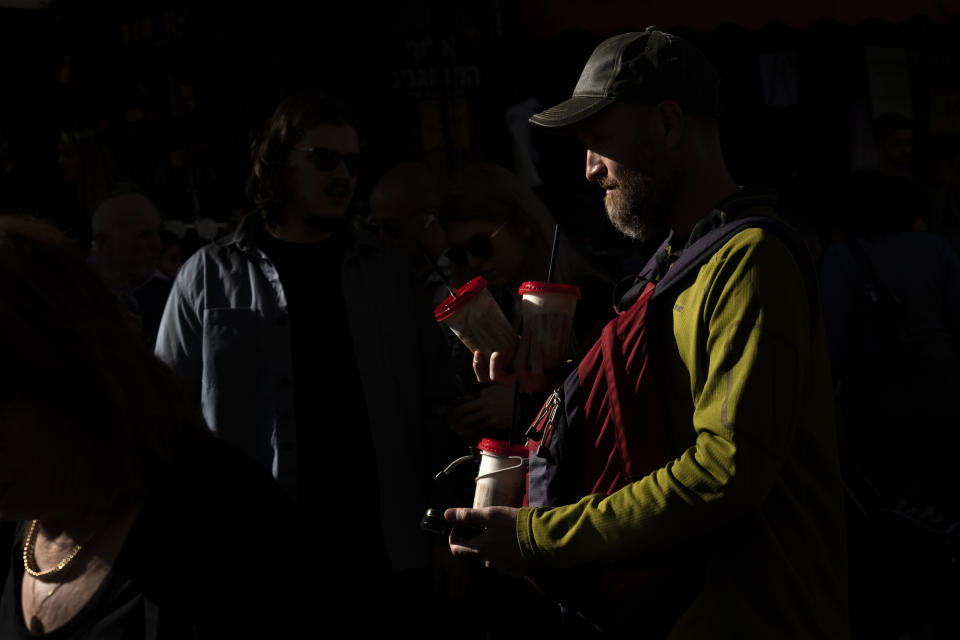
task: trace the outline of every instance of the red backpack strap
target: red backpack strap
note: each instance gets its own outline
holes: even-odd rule
[[[651,360],[649,312],[656,285],[649,282],[640,296],[627,311],[620,315],[603,338],[603,367],[607,382],[607,393],[611,407],[610,416],[615,432],[620,459],[623,485],[640,478],[669,461],[669,448],[662,416],[654,365]]]

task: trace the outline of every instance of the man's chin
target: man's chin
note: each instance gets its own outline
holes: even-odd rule
[[[621,211],[607,209],[607,217],[616,230],[631,240],[644,243],[665,233],[668,227],[665,221],[658,221],[655,216],[640,216],[628,214]]]
[[[623,235],[629,239],[641,242],[645,242],[650,235],[647,227],[634,218],[624,217],[608,211],[608,218],[614,228]]]

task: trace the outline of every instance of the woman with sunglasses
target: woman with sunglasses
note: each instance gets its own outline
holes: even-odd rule
[[[454,177],[440,212],[440,220],[448,239],[446,255],[453,264],[454,282],[458,286],[477,276],[484,277],[492,294],[519,334],[521,327],[521,301],[517,290],[523,281],[547,279],[556,222],[539,197],[511,171],[497,164],[477,163],[467,167]],[[546,394],[515,394],[511,388],[496,384],[479,384],[472,368],[473,358],[459,340],[454,340],[454,361],[466,366],[459,374],[465,388],[465,397],[450,413],[448,426],[462,441],[462,449],[476,445],[482,437],[507,440],[515,418],[524,430],[543,404]],[[498,612],[496,618],[486,620],[485,637],[504,638],[537,634],[536,622],[522,604],[538,597],[526,584],[491,572],[478,571],[471,574],[467,586],[467,600],[474,606]],[[578,351],[578,345],[589,344],[591,329],[606,317],[613,285],[611,279],[589,263],[561,231],[552,276],[553,282],[577,285],[583,293],[574,320],[571,355]],[[472,483],[463,499],[468,505],[473,495]]]
[[[538,195],[512,172],[494,163],[481,162],[467,166],[454,178],[440,213],[440,220],[448,239],[446,255],[454,265],[454,282],[460,285],[479,275],[488,281],[488,287],[507,317],[519,332],[521,316],[519,287],[523,281],[547,280],[556,221]],[[582,294],[574,320],[571,355],[589,340],[590,333],[609,313],[612,288],[612,279],[589,262],[561,231],[558,236],[556,258],[552,274],[552,281],[579,286]],[[474,385],[470,390],[475,398],[463,403],[454,413],[455,420],[451,427],[462,436],[486,435],[504,437],[511,425],[513,394],[502,387]],[[539,410],[536,399],[522,398],[521,415]],[[463,375],[468,380],[474,376],[472,369]]]

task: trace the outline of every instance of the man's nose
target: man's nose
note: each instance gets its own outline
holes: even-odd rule
[[[601,179],[605,171],[600,155],[588,149],[586,153],[586,178],[590,181],[595,181]]]
[[[345,178],[349,178],[353,177],[348,169],[346,165],[345,159],[341,157],[338,161],[336,165],[331,171],[331,173],[339,177]]]

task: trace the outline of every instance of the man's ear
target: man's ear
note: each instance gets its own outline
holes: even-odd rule
[[[685,115],[679,104],[672,100],[664,100],[659,103],[656,108],[658,117],[657,124],[661,129],[660,134],[663,138],[667,149],[672,149],[678,146],[683,135],[686,124]]]

